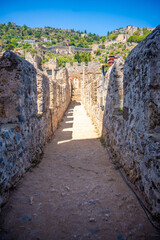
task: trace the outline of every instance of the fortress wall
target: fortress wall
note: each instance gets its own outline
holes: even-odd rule
[[[8,197],[8,191],[25,173],[30,167],[40,161],[40,158],[43,153],[44,147],[46,143],[51,137],[55,130],[70,102],[71,93],[68,78],[67,70],[56,71],[52,76],[47,76],[47,74],[39,69],[34,67],[31,63],[19,57],[10,51],[4,53],[3,57],[0,60],[0,139],[0,205],[4,204]]]
[[[107,89],[105,110],[104,111],[103,132],[103,136],[114,158],[125,171],[131,182],[135,184],[140,191],[144,193],[146,200],[150,205],[153,215],[160,217],[160,74],[159,70],[160,64],[160,27],[157,27],[153,32],[136,47],[131,52],[127,58],[124,67],[122,62],[117,62],[112,68]]]
[[[92,48],[86,48],[71,46],[65,46],[57,45],[49,47],[41,46],[40,44],[36,45],[38,44],[33,45],[36,47],[34,48],[39,48],[43,50],[50,51],[54,53],[67,54],[73,54],[77,52],[87,52],[91,53],[92,52]]]
[[[150,207],[151,212],[155,216],[160,217],[160,71],[160,27],[157,27],[147,38],[131,51],[125,63],[123,59],[118,59],[116,63],[109,69],[105,77],[104,88],[102,82],[102,74],[99,64],[99,68],[91,62],[88,67],[84,65],[80,72],[82,77],[81,88],[82,102],[98,131],[103,133],[103,137],[107,146],[118,165],[124,169],[128,178],[143,194]]]
[[[100,91],[102,91],[102,87],[101,78],[102,80],[101,68],[100,63],[96,62],[90,62],[89,61],[88,66],[84,66],[83,75],[83,80],[81,86],[82,103],[84,106],[88,114],[91,118],[96,127],[98,132],[101,133],[102,129],[103,112],[102,109],[99,104],[101,97]]]

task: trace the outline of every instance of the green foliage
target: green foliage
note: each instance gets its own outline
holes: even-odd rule
[[[119,43],[118,46],[118,48],[121,48],[122,47],[122,43]]]
[[[14,44],[10,43],[6,45],[5,48],[6,52],[8,50],[14,50],[15,46]]]
[[[108,61],[108,59],[106,55],[105,58],[104,62],[107,63]]]
[[[53,58],[53,59],[57,58],[58,59],[58,63],[60,67],[65,67],[66,63],[69,62],[70,62],[71,65],[73,65],[73,61],[74,61],[72,56],[64,55],[66,54],[61,55],[59,54],[55,54],[51,52],[47,52],[41,63],[43,64],[48,61],[49,61],[49,59]]]
[[[108,71],[111,66],[107,64],[104,70],[106,71],[104,72]]]
[[[123,111],[123,107],[118,107],[118,110]]]
[[[123,52],[126,48],[126,45],[123,45],[122,50]]]
[[[85,62],[85,64],[89,64],[87,63],[91,61],[91,54],[89,53],[83,52],[79,53],[81,52],[77,52],[74,56],[74,61],[79,62],[77,63]]]
[[[134,32],[133,35],[140,36],[140,30],[138,30]]]
[[[56,41],[54,39],[52,42],[52,45],[56,45]]]
[[[101,54],[101,52],[98,48],[95,52],[94,50],[94,54],[97,56],[100,56]]]
[[[74,41],[70,41],[72,42],[69,42],[69,46],[75,46],[75,45]]]
[[[62,56],[64,57],[58,57],[58,63],[60,67],[65,67],[66,63],[68,62],[73,63],[73,61],[72,57],[66,57]]]
[[[101,49],[105,49],[105,45],[103,43],[101,46],[100,44]]]
[[[106,38],[104,35],[101,40],[103,44],[105,42]]]
[[[114,40],[118,37],[118,33],[113,33],[115,32],[111,33],[111,34],[107,36],[108,40],[111,40],[109,41]]]
[[[28,50],[34,57],[37,53],[37,50],[35,49],[28,49]]]
[[[114,55],[114,51],[112,49],[109,54],[110,55]]]
[[[140,42],[148,36],[151,32],[151,31],[146,28],[143,28],[143,36],[142,34],[141,36],[137,34],[140,33],[140,30],[136,30],[138,31],[134,32],[134,35],[130,36],[127,41],[128,42],[135,42],[139,43]]]
[[[119,48],[115,53],[115,54],[119,54],[120,52]]]
[[[29,43],[25,43],[24,45],[23,43],[23,47],[24,51],[26,49],[31,49],[31,45]]]
[[[148,28],[143,28],[143,35],[146,36],[152,32],[153,31],[146,29]]]
[[[133,35],[129,37],[127,41],[128,42],[137,42],[137,43],[142,41],[142,40],[146,37],[142,36]]]
[[[42,64],[43,64],[49,60],[50,59],[44,58],[41,63]]]
[[[46,37],[50,39],[51,39],[52,43],[44,43],[47,45],[54,45],[58,43],[60,45],[66,45],[66,41],[64,40],[68,40],[70,46],[84,47],[87,48],[94,43],[99,43],[100,39],[99,35],[89,33],[84,37],[80,37],[83,32],[77,31],[75,33],[74,29],[68,30],[63,30],[59,28],[46,27],[42,28],[31,28],[25,25],[21,26],[13,26],[11,22],[7,23],[9,24],[0,24],[0,33],[1,31],[0,38],[3,42],[3,46],[10,43],[12,39],[16,39],[16,41],[23,40],[35,40],[37,39],[43,42],[43,38]],[[102,37],[102,43],[105,39],[105,37]]]
[[[102,137],[100,137],[100,141],[103,147],[106,147],[106,143],[104,138]]]

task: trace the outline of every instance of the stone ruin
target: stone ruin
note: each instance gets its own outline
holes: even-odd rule
[[[72,55],[76,53],[77,52],[81,52],[92,53],[92,48],[77,47],[73,46],[66,46],[58,45],[46,47],[47,46],[42,45],[39,43],[35,43],[34,46],[35,49],[38,49],[45,52],[48,51],[49,51],[56,54],[63,54]]]
[[[45,143],[50,139],[68,106],[71,98],[71,87],[66,69],[60,70],[55,67],[56,63],[53,64],[52,75],[48,75],[46,71],[42,71],[40,63],[42,59],[38,56],[33,57],[29,52],[26,57],[31,63],[19,57],[10,51],[4,53],[3,57],[0,60],[0,140],[0,194],[0,206],[7,200],[8,194],[8,189],[15,185],[15,184],[32,165],[36,164],[43,152]]]
[[[125,62],[121,58],[110,68],[106,74],[103,83],[101,65],[97,62],[92,62],[87,65],[75,63],[71,67],[68,63],[65,68],[59,70],[57,61],[50,60],[45,67],[45,71],[42,71],[40,63],[40,56],[33,56],[28,54],[27,58],[32,64],[18,57],[10,52],[6,52],[0,61],[0,90],[1,94],[0,101],[1,122],[0,139],[0,144],[2,151],[0,159],[1,170],[0,174],[1,178],[1,194],[2,192],[1,205],[5,200],[5,195],[7,191],[25,172],[29,167],[37,161],[38,157],[42,154],[44,146],[55,130],[65,111],[70,101],[71,95],[71,88],[76,89],[81,92],[81,101],[98,130],[102,135],[113,158],[125,171],[128,178],[143,193],[153,215],[160,218],[160,71],[160,25],[145,39],[136,47],[131,51]]]
[[[82,86],[82,101],[88,113],[91,117],[94,123],[102,134],[108,148],[112,155],[114,160],[124,169],[129,180],[136,185],[139,190],[144,193],[145,199],[149,203],[152,214],[157,217],[160,217],[160,69],[160,25],[153,32],[136,47],[132,50],[124,63],[123,59],[120,59],[110,68],[105,77],[104,89],[102,85],[102,78],[101,74],[93,70],[91,75],[85,75]],[[101,107],[104,106],[104,111]]]

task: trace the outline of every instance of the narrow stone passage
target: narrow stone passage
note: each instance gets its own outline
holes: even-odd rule
[[[1,225],[1,239],[6,240],[58,240],[65,239],[69,240],[80,239],[86,240],[91,239],[104,240],[121,239],[149,239],[158,239],[157,236],[138,203],[135,197],[122,180],[114,166],[110,163],[105,150],[99,141],[98,136],[90,119],[87,115],[82,105],[78,102],[72,102],[63,119],[51,142],[46,146],[45,153],[41,162],[38,166],[28,172],[11,194],[9,201],[2,210]]]

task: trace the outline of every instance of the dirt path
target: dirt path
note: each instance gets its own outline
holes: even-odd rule
[[[151,226],[134,196],[125,184],[114,167],[109,161],[105,150],[101,144],[89,117],[85,113],[83,106],[72,102],[52,140],[46,147],[44,156],[42,162],[35,168],[28,172],[11,194],[10,200],[3,209],[1,219],[2,228],[1,233],[1,239],[6,240],[58,240],[65,239],[69,240],[80,239],[86,240],[91,239],[103,240],[144,239],[158,239],[154,230]]]

